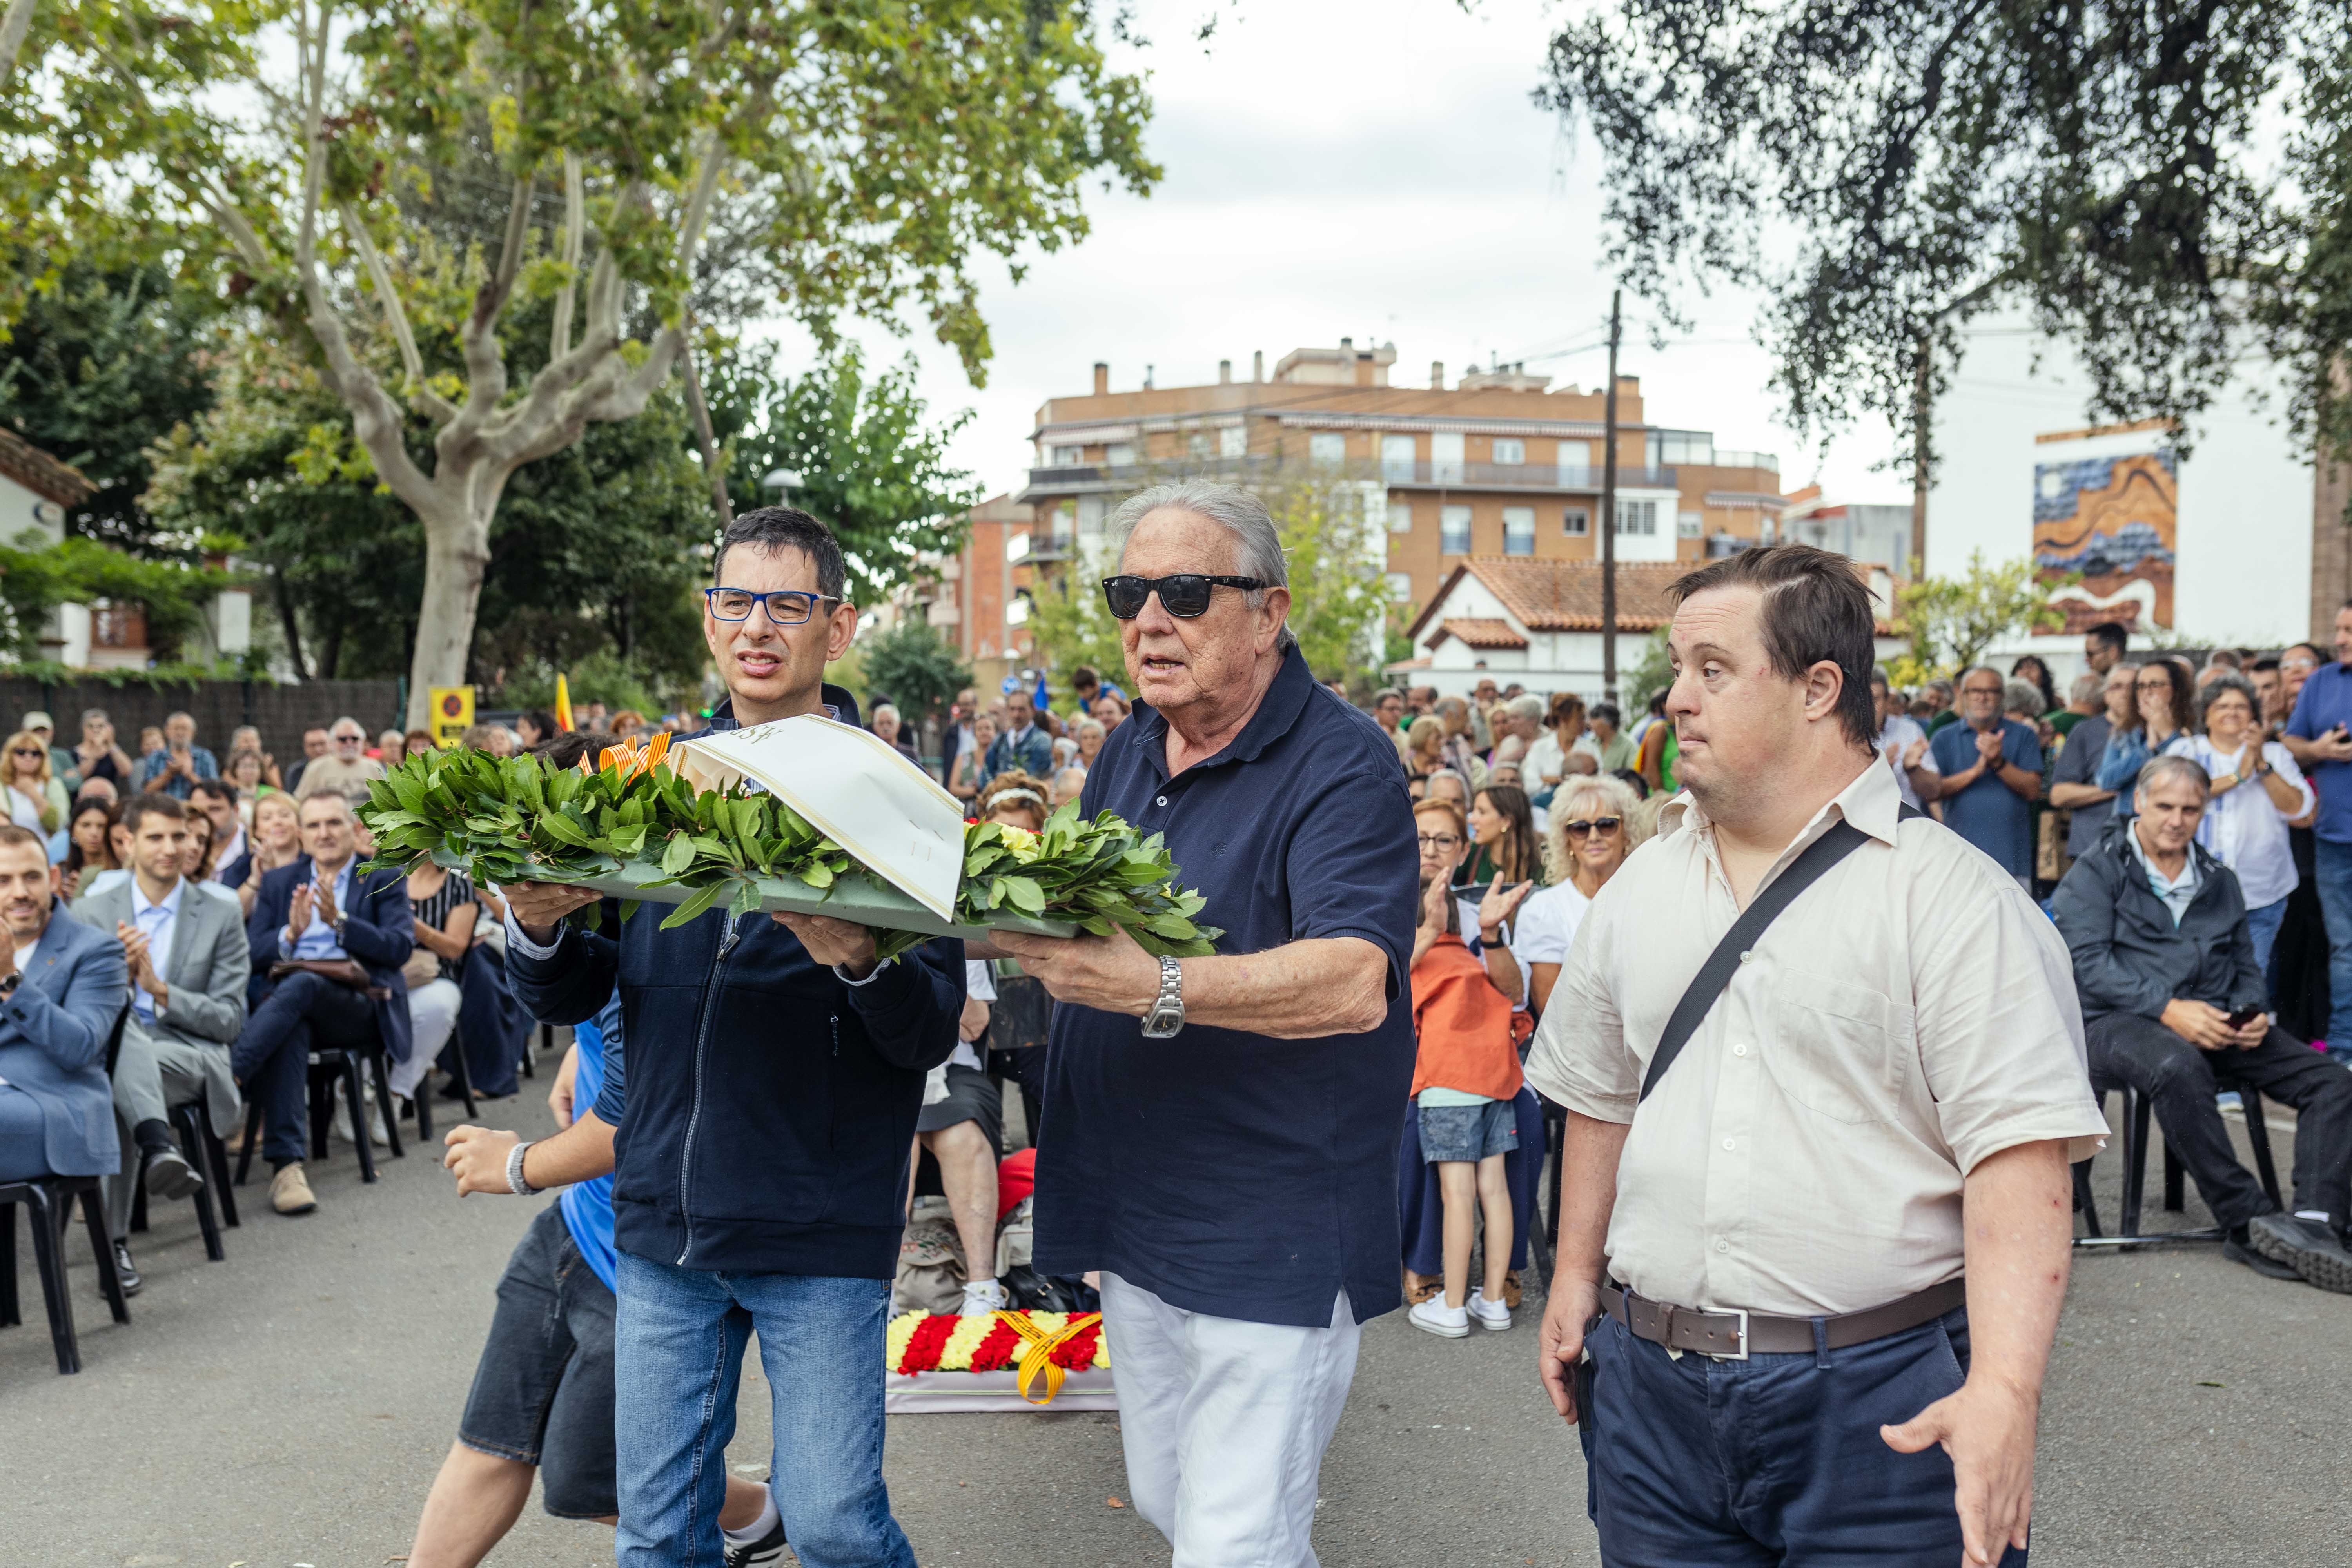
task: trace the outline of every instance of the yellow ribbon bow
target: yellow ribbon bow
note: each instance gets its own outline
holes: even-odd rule
[[[1066,1370],[1051,1360],[1052,1352],[1100,1321],[1101,1313],[1072,1314],[1062,1328],[1050,1333],[1031,1321],[1025,1313],[1001,1310],[996,1316],[1028,1342],[1018,1364],[1016,1384],[1023,1400],[1039,1405],[1049,1405],[1058,1394]],[[1045,1390],[1043,1398],[1032,1398],[1031,1386],[1042,1372]]]

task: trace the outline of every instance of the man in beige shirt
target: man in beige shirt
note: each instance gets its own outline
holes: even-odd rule
[[[346,716],[337,719],[330,730],[331,749],[328,755],[310,761],[294,793],[298,801],[330,792],[341,795],[355,806],[367,801],[369,783],[384,776],[385,765],[365,755],[366,733],[355,719]]]
[[[1874,764],[1871,605],[1848,562],[1790,544],[1727,558],[1681,579],[1670,642],[1683,795],[1662,814],[1658,834],[1601,890],[1581,928],[1528,1063],[1528,1080],[1569,1110],[1557,1273],[1542,1331],[1541,1373],[1558,1408],[1580,1423],[1604,1563],[1861,1561],[1938,1567],[2024,1562],[2039,1391],[2069,1265],[2069,1162],[2095,1150],[2106,1124],[2090,1091],[2067,952],[2048,922],[1999,866],[1937,823],[1904,812],[1895,779]],[[1745,909],[1817,840],[1855,844],[1742,951],[1681,1052],[1644,1097],[1645,1074],[1686,988]]]

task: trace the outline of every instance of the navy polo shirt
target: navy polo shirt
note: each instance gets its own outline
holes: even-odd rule
[[[2305,681],[2284,732],[2306,740],[2317,739],[2340,722],[2352,728],[2352,667],[2332,662],[2315,669]],[[2313,783],[2319,802],[2314,826],[2316,837],[2336,842],[2352,842],[2352,762],[2314,761],[2301,764],[2303,773]]]
[[[1415,1057],[1408,985],[1419,868],[1411,809],[1392,743],[1370,718],[1317,683],[1294,648],[1243,731],[1221,753],[1168,778],[1165,721],[1145,704],[1113,733],[1087,777],[1082,810],[1112,810],[1144,831],[1164,833],[1181,882],[1206,898],[1200,921],[1223,928],[1220,954],[1255,953],[1304,939],[1353,936],[1372,942],[1388,956],[1388,1016],[1370,1032],[1295,1041],[1190,1023],[1171,1040],[1144,1040],[1139,1017],[1057,1004],[1050,1034],[1036,1192],[1035,1258],[1042,1273],[1114,1272],[1181,1309],[1269,1324],[1328,1327],[1342,1289],[1359,1321],[1400,1306],[1396,1153]]]
[[[2030,875],[2034,868],[2031,805],[1989,769],[1966,789],[1943,800],[1944,825],[1991,857],[2014,877]],[[1977,731],[1964,721],[1948,725],[1931,738],[1930,748],[1939,772],[1947,776],[1959,773],[1975,765],[1978,756]],[[2036,731],[2013,719],[2002,719],[2002,758],[2007,763],[2039,774],[2042,770],[2042,757]]]

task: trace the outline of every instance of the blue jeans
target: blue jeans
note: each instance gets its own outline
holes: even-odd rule
[[[719,1521],[746,1337],[756,1329],[773,1399],[773,1452],[770,1484],[795,1552],[806,1568],[915,1568],[911,1549],[891,1513],[883,1475],[885,1332],[891,1285],[883,1279],[712,1272],[676,1268],[622,1251],[617,1257],[618,1315],[614,1359],[619,1520],[616,1544],[620,1568],[722,1568]]]
[[[2247,910],[2247,921],[2256,968],[2267,976],[2271,954],[2286,911],[2287,899],[2283,897],[2268,904]]]
[[[2328,970],[2331,993],[2331,1009],[2327,1035],[2329,1045],[2352,1045],[2352,843],[2315,837],[2316,887],[2329,948]]]
[[[1587,1338],[1594,1355],[1594,1419],[1579,1429],[1588,1463],[1589,1502],[1606,1568],[1771,1568],[1783,1563],[1869,1564],[1874,1568],[1951,1568],[1962,1556],[1952,1462],[1938,1447],[1904,1456],[1884,1444],[1878,1426],[1904,1422],[1962,1385],[1969,1350],[1964,1309],[1916,1329],[1860,1345],[1813,1353],[1759,1353],[1741,1362],[1685,1353],[1678,1360],[1605,1316]],[[2025,1568],[2026,1553],[2010,1547],[2000,1568]]]

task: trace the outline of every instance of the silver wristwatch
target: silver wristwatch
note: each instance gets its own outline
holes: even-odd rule
[[[1156,998],[1142,1021],[1141,1036],[1151,1040],[1173,1037],[1183,1026],[1185,1018],[1181,990],[1181,972],[1179,959],[1163,955],[1160,960],[1160,985]]]
[[[507,1181],[510,1193],[516,1195],[533,1195],[540,1190],[530,1185],[523,1173],[525,1156],[533,1141],[521,1141],[510,1150],[506,1167]]]

